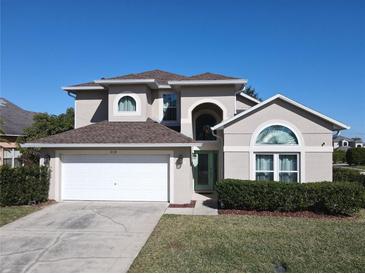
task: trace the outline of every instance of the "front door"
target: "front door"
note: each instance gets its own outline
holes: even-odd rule
[[[215,184],[217,180],[217,151],[197,151],[198,157],[198,164],[195,170],[195,191],[200,192],[213,192]]]

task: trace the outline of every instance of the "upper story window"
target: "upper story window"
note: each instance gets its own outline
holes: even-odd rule
[[[293,131],[292,131],[288,128],[284,126],[278,125],[274,125],[268,127],[261,131],[256,140],[256,144],[273,145],[279,144],[280,145],[296,145],[298,144],[298,140],[296,136]]]
[[[135,112],[136,110],[136,103],[135,99],[130,96],[124,96],[119,100],[118,105],[118,111],[123,112]]]
[[[212,115],[208,114],[203,114],[199,116],[198,117],[195,122],[195,130],[196,140],[216,140],[216,137],[212,134],[211,127],[217,124],[217,121]]]
[[[168,93],[170,94],[163,94],[163,121],[176,121],[177,119],[177,98],[176,94],[172,93]]]

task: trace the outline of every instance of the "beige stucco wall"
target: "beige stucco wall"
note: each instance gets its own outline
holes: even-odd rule
[[[145,121],[151,114],[151,101],[152,99],[151,94],[151,90],[145,85],[114,85],[109,87],[108,103],[109,109],[108,108],[109,117],[109,121]],[[122,95],[129,95],[133,97],[136,101],[137,107],[137,111],[134,113],[129,113],[123,114],[118,111],[117,106],[120,99]]]
[[[87,90],[83,91],[77,92],[75,102],[75,126],[76,128],[85,126],[94,123],[106,120],[108,120],[108,96],[107,91],[100,91]]]
[[[305,159],[306,157],[306,162],[305,166],[306,172],[306,178],[307,182],[328,181],[332,181],[333,177],[332,176],[332,153],[330,152],[324,152],[320,153],[316,152],[306,152]]]
[[[172,203],[188,203],[191,201],[193,190],[193,177],[190,156],[191,158],[191,149],[187,148],[145,149],[137,149],[93,149],[94,150],[86,149],[70,149],[48,150],[43,150],[42,152],[43,156],[47,154],[50,155],[50,166],[51,174],[49,195],[49,199],[60,201],[61,197],[60,191],[61,187],[61,169],[62,155],[67,154],[88,154],[92,155],[99,154],[122,154],[171,154],[169,166],[169,171],[170,175],[169,180],[169,187],[173,189],[172,196],[169,189],[169,198]],[[183,161],[181,165],[176,165],[180,154],[183,156]]]
[[[250,159],[249,152],[224,152],[224,178],[231,178],[236,179],[249,180],[250,164]]]
[[[300,153],[301,171],[301,181],[306,182],[328,180],[332,180],[332,134],[331,125],[327,122],[315,116],[281,100],[276,101],[259,110],[256,111],[228,126],[224,130],[224,149],[225,153],[224,162],[225,169],[224,174],[224,178],[253,178],[253,166],[254,157],[251,156],[258,150],[253,146],[255,135],[259,131],[270,124],[282,124],[287,126],[299,135],[300,146],[285,148],[287,152],[291,151]],[[272,151],[266,151],[261,145],[261,152],[274,152]],[[276,146],[276,150],[280,150],[280,146]]]
[[[251,101],[244,97],[239,95],[236,95],[236,107],[237,111],[241,110],[245,110],[250,108],[255,105],[256,105],[256,103]]]
[[[235,99],[236,97],[235,92],[236,90],[234,86],[229,86],[202,86],[198,87],[192,86],[185,86],[181,87],[180,91],[181,95],[181,132],[189,137],[193,137],[192,118],[192,112],[196,106],[205,103],[214,103],[222,109],[223,113],[223,120],[233,116],[235,111]]]

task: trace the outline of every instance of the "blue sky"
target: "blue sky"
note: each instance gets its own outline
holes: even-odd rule
[[[255,87],[261,97],[265,99],[279,92],[352,127],[345,135],[365,137],[365,1],[361,0],[302,0],[274,0],[242,1],[234,0],[210,1],[176,0],[165,1],[59,0],[1,0],[1,95],[26,109],[59,114],[74,103],[59,87],[100,78],[159,68],[163,70],[189,75],[208,71],[242,77],[249,80],[249,84]]]

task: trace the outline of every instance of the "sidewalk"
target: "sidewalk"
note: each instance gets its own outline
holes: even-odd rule
[[[216,193],[204,194],[194,193],[192,199],[192,200],[196,200],[196,203],[194,208],[167,208],[164,214],[192,215],[218,215],[217,204],[217,197]]]

